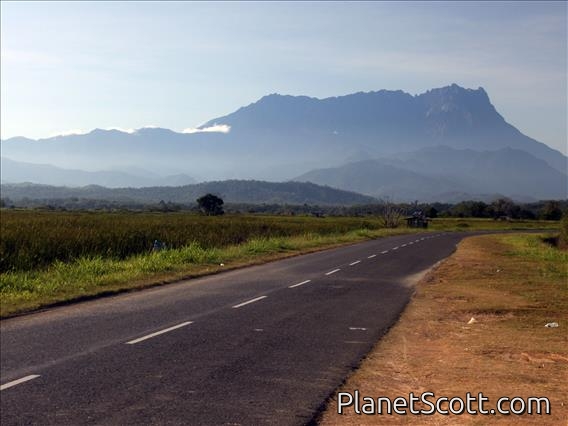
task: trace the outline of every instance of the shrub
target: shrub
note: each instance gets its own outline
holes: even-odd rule
[[[560,224],[559,247],[563,249],[568,249],[568,212],[564,212],[563,216],[560,223]]]

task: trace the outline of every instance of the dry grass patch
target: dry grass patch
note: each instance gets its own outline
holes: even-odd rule
[[[568,304],[567,273],[568,253],[546,246],[536,235],[493,235],[468,238],[461,243],[456,253],[422,280],[413,299],[399,321],[339,391],[352,393],[357,388],[362,396],[395,398],[430,391],[437,396],[462,397],[468,392],[476,395],[479,391],[491,399],[484,406],[493,409],[497,400],[504,396],[512,397],[547,396],[551,401],[552,415],[441,416],[357,415],[350,407],[344,415],[337,415],[337,402],[332,399],[320,422],[325,425],[348,424],[477,424],[497,423],[506,424],[568,424]],[[544,328],[545,324],[554,321],[560,323],[560,328]],[[475,322],[467,324],[473,316]],[[417,409],[430,407],[417,405]]]

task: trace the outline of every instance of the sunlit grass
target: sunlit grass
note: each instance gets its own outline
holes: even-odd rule
[[[514,227],[543,228],[558,226],[558,222],[499,222],[483,219],[436,219],[428,230],[407,228],[383,229],[379,218],[337,217],[324,218],[240,215],[220,217],[203,217],[190,214],[80,213],[23,211],[10,212],[2,211],[0,254],[4,272],[0,274],[0,315],[6,315],[55,303],[103,293],[112,293],[212,273],[229,268],[256,263],[333,246],[387,236],[408,233],[448,230],[510,229]],[[154,238],[166,242],[168,249],[152,252],[151,248]]]
[[[136,254],[149,253],[155,240],[165,243],[167,247],[177,249],[195,244],[205,248],[217,248],[238,244],[255,239],[279,237],[287,237],[309,233],[320,235],[338,234],[360,229],[376,230],[382,227],[379,218],[336,217],[324,218],[292,216],[229,215],[218,217],[206,217],[189,213],[157,213],[53,212],[26,210],[22,211],[2,209],[0,213],[0,272],[30,270],[49,266],[56,260],[67,262],[84,257],[96,257],[124,259]]]
[[[143,287],[157,283],[176,280],[185,277],[197,276],[230,268],[337,245],[385,236],[407,233],[416,231],[406,228],[397,229],[361,230],[356,230],[341,234],[326,235],[308,234],[290,237],[256,238],[241,244],[220,248],[205,248],[196,243],[177,249],[172,249],[135,255],[123,260],[100,257],[84,257],[68,262],[57,261],[45,269],[8,272],[0,275],[0,314],[4,316],[15,312],[32,309],[58,302],[101,293],[122,291],[126,289]]]

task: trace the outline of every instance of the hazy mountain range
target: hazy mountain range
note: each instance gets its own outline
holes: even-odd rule
[[[444,146],[439,146],[379,159],[354,162],[337,167],[313,170],[296,178],[297,181],[307,181],[379,197],[386,197],[407,200],[446,201],[450,202],[456,198],[456,193],[472,198],[489,198],[478,194],[504,194],[519,201],[533,201],[537,199],[558,199],[566,197],[566,175],[553,168],[544,161],[536,158],[522,150],[507,148],[491,151],[458,150]]]
[[[143,128],[131,133],[97,129],[85,135],[61,136],[37,141],[19,137],[2,141],[1,146],[3,161],[2,182],[31,182],[78,186],[88,183],[116,186],[170,185],[172,179],[216,180],[233,178],[278,181],[289,180],[310,181],[379,197],[389,196],[397,200],[431,200],[457,196],[465,198],[497,193],[519,199],[567,198],[567,156],[523,134],[505,121],[492,105],[484,89],[471,90],[452,85],[414,96],[400,91],[378,91],[321,99],[298,96],[269,95],[228,115],[211,120],[192,133],[181,133],[159,128]],[[141,174],[131,172],[132,168],[150,170]],[[46,169],[47,164],[60,169]],[[29,163],[44,164],[37,168]]]
[[[157,186],[180,186],[197,182],[193,178],[184,174],[171,175],[163,177],[143,169],[129,169],[125,171],[112,170],[94,171],[88,171],[56,167],[49,164],[36,164],[14,161],[7,158],[1,157],[1,174],[3,183],[13,183],[30,182],[48,185],[75,186],[98,185],[111,188]]]

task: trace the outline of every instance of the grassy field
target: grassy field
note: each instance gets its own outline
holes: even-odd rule
[[[177,249],[196,243],[203,248],[219,248],[242,243],[252,239],[295,236],[305,234],[325,235],[342,234],[359,229],[376,230],[381,228],[381,222],[378,218],[330,217],[325,218],[278,216],[233,215],[208,217],[185,213],[111,213],[81,212],[77,213],[24,210],[20,211],[2,210],[0,224],[0,273],[11,271],[27,271],[49,266],[57,261],[66,262],[87,257],[98,257],[119,260],[151,251],[153,242],[157,240],[166,243],[167,247]],[[484,219],[434,219],[431,228],[438,230],[524,229],[558,226],[557,222],[529,221],[502,222]]]
[[[336,401],[331,401],[321,423],[325,425],[395,424],[472,425],[493,423],[508,424],[565,424],[568,417],[568,390],[566,386],[568,365],[568,251],[558,249],[543,241],[544,235],[508,234],[471,237],[461,242],[455,254],[433,271],[418,285],[416,294],[397,324],[377,345],[374,350],[340,390],[352,393],[357,388],[362,395],[374,397],[386,396],[391,398],[430,391],[437,396],[462,397],[468,392],[475,394],[482,392],[490,398],[485,408],[493,408],[501,396],[514,397],[544,396],[550,398],[552,415],[496,415],[492,416],[452,415],[414,416],[383,415],[365,416],[355,414],[350,407],[345,415],[338,415]],[[559,328],[545,328],[545,323],[558,322]],[[424,405],[417,405],[416,409],[429,409]]]
[[[185,213],[77,213],[22,210],[2,210],[0,224],[0,315],[4,316],[33,309],[55,303],[103,293],[116,292],[215,272],[219,270],[245,265],[367,239],[417,231],[404,227],[383,230],[380,218],[336,217],[317,218],[311,217],[236,215],[208,217]],[[430,230],[528,229],[558,227],[558,222],[519,221],[510,223],[487,220],[455,219],[435,219]],[[153,240],[159,240],[167,244],[167,250],[152,252]]]
[[[49,265],[56,261],[66,262],[83,257],[99,257],[117,259],[125,259],[133,255],[151,251],[154,240],[162,241],[170,248],[176,249],[192,244],[205,248],[216,248],[243,243],[251,239],[294,236],[309,233],[320,235],[344,233],[357,229],[377,229],[381,227],[378,219],[350,218],[327,218],[272,216],[232,215],[209,217],[185,213],[108,213],[86,212],[73,213],[24,210],[20,211],[2,210],[0,225],[0,272],[31,270]]]
[[[545,229],[558,230],[560,225],[558,221],[533,220],[517,220],[505,221],[481,218],[437,218],[431,220],[430,229],[434,231],[475,231],[486,230],[490,231],[495,230],[536,230]]]

